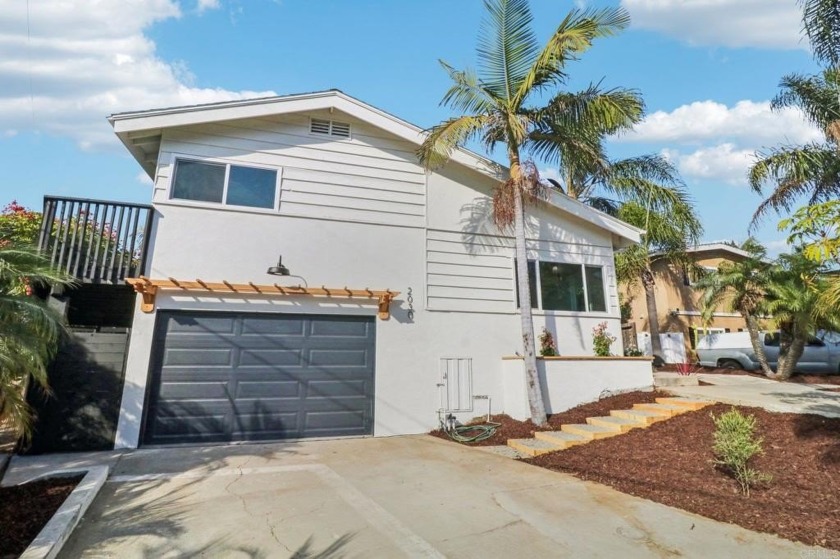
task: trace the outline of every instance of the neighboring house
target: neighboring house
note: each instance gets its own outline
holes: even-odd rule
[[[154,183],[152,227],[144,236],[143,280],[130,280],[139,294],[130,337],[116,446],[351,435],[386,435],[424,432],[437,427],[439,414],[455,413],[461,420],[506,409],[502,359],[522,349],[515,290],[512,238],[495,230],[489,212],[492,193],[506,169],[467,151],[458,151],[443,169],[426,173],[414,154],[424,136],[420,129],[335,90],[326,92],[116,114],[109,118],[116,133]],[[620,320],[613,251],[639,241],[638,229],[554,192],[548,202],[528,209],[528,231],[537,333],[544,325],[555,334],[561,355],[592,355],[591,328],[604,320],[617,335]]]
[[[745,331],[747,326],[739,313],[729,312],[725,301],[714,313],[711,322],[705,324],[702,318],[702,291],[693,288],[698,273],[716,270],[722,262],[738,262],[748,257],[748,252],[722,242],[714,242],[690,248],[686,251],[695,265],[695,270],[678,268],[661,260],[654,262],[653,269],[656,285],[655,290],[660,334],[666,337],[663,347],[666,361],[675,361],[666,347],[669,336],[681,343],[686,353],[686,358],[690,358],[690,351],[695,348],[698,337],[707,333]],[[649,332],[649,321],[644,290],[639,283],[630,288],[622,286],[622,301],[629,313],[629,321],[639,333]]]

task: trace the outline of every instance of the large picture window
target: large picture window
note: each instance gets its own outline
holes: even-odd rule
[[[269,209],[277,209],[277,170],[218,163],[203,162],[179,159],[176,163],[171,194],[171,198],[223,204],[227,205]]]
[[[607,312],[603,267],[597,266],[537,261],[528,260],[529,286],[533,308],[548,311]],[[517,306],[520,304],[517,291]],[[515,277],[519,276],[515,268]]]

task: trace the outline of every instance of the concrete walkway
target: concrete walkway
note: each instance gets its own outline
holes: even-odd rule
[[[729,404],[757,407],[776,412],[817,414],[828,417],[840,418],[840,392],[823,391],[817,385],[798,384],[778,381],[747,375],[698,374],[699,380],[714,386],[699,386],[667,387],[666,390],[680,396],[707,399]]]
[[[311,558],[335,545],[348,557],[566,557],[609,558],[686,557],[816,557],[829,552],[742,529],[614,491],[610,488],[426,436],[275,444],[157,449],[118,453],[14,458],[6,483],[13,483],[55,467],[101,461],[113,465],[111,477],[62,553],[62,557],[239,557],[262,558],[285,557],[305,547]]]

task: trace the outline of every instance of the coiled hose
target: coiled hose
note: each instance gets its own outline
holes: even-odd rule
[[[493,436],[497,429],[502,424],[491,422],[486,422],[485,424],[465,425],[448,428],[446,431],[450,438],[457,442],[464,443],[478,442],[483,441]]]

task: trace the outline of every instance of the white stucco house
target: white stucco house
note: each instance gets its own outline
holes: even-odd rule
[[[439,415],[453,413],[461,420],[491,412],[527,416],[521,368],[515,357],[521,346],[511,238],[494,229],[489,214],[491,192],[506,169],[467,151],[458,151],[440,171],[425,172],[414,153],[424,137],[420,129],[338,91],[114,114],[109,119],[118,137],[154,182],[146,268],[131,281],[138,294],[131,330],[115,446],[129,448],[150,444],[421,433],[437,427]],[[621,331],[613,252],[639,240],[639,230],[555,192],[547,203],[529,209],[528,232],[536,328],[554,332],[561,356],[592,356],[591,328],[605,320],[614,335]],[[556,411],[597,397],[600,392],[651,386],[649,362],[568,361],[580,374],[543,379],[561,395],[548,405]],[[621,356],[620,340],[612,349]]]

